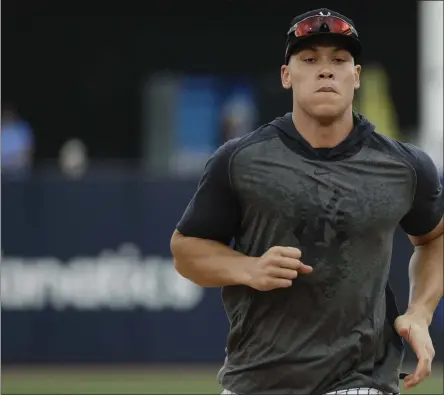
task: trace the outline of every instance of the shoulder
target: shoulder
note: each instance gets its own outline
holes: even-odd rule
[[[410,143],[401,142],[377,132],[375,131],[369,136],[369,147],[398,160],[408,164],[411,168],[416,170],[418,167],[429,166],[435,166],[429,155],[422,149]]]
[[[240,138],[237,147],[237,152],[238,152],[252,145],[268,141],[269,140],[278,137],[278,130],[274,127],[272,123],[267,123],[262,125],[252,132]]]
[[[236,138],[230,140],[226,142],[218,148],[210,159],[210,161],[215,159],[222,160],[230,162],[233,157],[248,148],[254,145],[265,142],[271,139],[278,137],[278,130],[271,123],[267,123],[260,126],[255,130],[241,137]]]

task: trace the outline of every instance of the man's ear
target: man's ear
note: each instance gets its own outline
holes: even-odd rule
[[[354,83],[355,89],[359,89],[360,87],[360,80],[361,66],[359,65],[355,65],[355,85]]]
[[[281,68],[281,79],[282,85],[284,89],[291,89],[292,85],[291,84],[291,80],[289,66],[287,65],[282,65]]]

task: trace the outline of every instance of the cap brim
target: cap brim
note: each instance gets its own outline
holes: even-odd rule
[[[338,46],[343,48],[350,52],[352,56],[356,59],[361,55],[362,49],[360,41],[353,36],[349,36],[341,34],[326,32],[318,32],[320,33],[315,33],[309,36],[291,39],[288,44],[288,48],[286,58],[286,63],[288,63],[289,58],[294,54],[309,46],[320,44],[325,44]]]

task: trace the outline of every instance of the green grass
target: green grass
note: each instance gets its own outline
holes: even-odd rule
[[[2,368],[2,394],[116,394],[221,394],[221,389],[216,380],[217,367],[196,369],[187,367],[174,369],[170,368],[157,369],[151,368],[130,367],[117,369],[110,369],[95,367],[78,369],[74,368],[29,368]],[[443,394],[442,368],[439,368],[435,375],[419,386],[409,391],[402,391],[402,394]]]

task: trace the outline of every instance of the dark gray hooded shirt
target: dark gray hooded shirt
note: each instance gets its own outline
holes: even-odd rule
[[[313,149],[296,130],[290,113],[241,138],[229,141],[217,150],[208,163],[195,195],[177,226],[178,231],[187,236],[215,240],[228,245],[234,238],[234,249],[250,256],[260,256],[273,246],[294,246],[302,251],[302,262],[315,268],[312,274],[298,277],[290,288],[261,292],[245,286],[227,286],[222,289],[223,302],[230,322],[226,361],[218,376],[223,387],[238,394],[322,394],[329,391],[362,387],[370,387],[394,393],[399,393],[399,371],[403,354],[403,343],[392,327],[398,312],[388,281],[394,231],[399,224],[409,235],[423,235],[435,228],[443,216],[443,194],[436,168],[430,158],[417,147],[390,139],[376,132],[374,125],[360,115],[355,115],[355,126],[347,138],[333,149]]]

